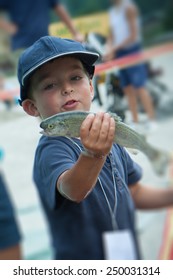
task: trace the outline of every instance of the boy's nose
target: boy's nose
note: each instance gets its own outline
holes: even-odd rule
[[[74,91],[74,90],[70,88],[66,89],[68,88],[64,89],[62,92],[62,95],[68,95],[73,93]]]

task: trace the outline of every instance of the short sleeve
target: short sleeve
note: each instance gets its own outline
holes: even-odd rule
[[[76,161],[78,156],[75,152],[70,146],[67,140],[63,137],[50,138],[46,137],[48,139],[41,141],[36,151],[35,157],[34,168],[33,172],[34,180],[35,181],[39,191],[48,205],[49,208],[55,208],[56,206],[57,191],[56,187],[57,181],[60,175],[64,172],[72,167]]]
[[[122,173],[122,177],[124,177],[127,184],[127,185],[131,185],[134,184],[140,180],[142,176],[142,170],[141,166],[132,159],[126,149],[118,145],[114,145],[115,150],[116,152],[114,155],[115,162],[117,162],[120,167],[121,165],[120,172]],[[117,158],[116,154],[117,152],[118,156]]]

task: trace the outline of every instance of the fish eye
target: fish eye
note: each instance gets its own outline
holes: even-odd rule
[[[52,124],[48,124],[48,128],[51,129],[55,126]]]

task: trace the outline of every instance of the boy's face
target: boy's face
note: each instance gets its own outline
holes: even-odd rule
[[[30,88],[32,99],[26,99],[22,104],[25,111],[29,114],[33,116],[39,116],[42,118],[46,118],[60,112],[79,110],[89,111],[91,103],[93,96],[93,88],[91,80],[88,77],[80,60],[72,57],[62,57],[51,61],[46,63],[41,67],[37,70],[31,79]]]

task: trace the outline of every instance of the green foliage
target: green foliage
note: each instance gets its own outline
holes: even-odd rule
[[[167,5],[171,0],[154,0],[150,1],[144,0],[136,0],[135,3],[137,4],[141,11],[142,15],[146,15],[151,14],[157,11],[159,11],[159,10],[164,12],[165,9]]]
[[[169,31],[173,31],[173,2],[172,2],[168,4],[164,18],[163,23],[164,28]]]
[[[112,2],[111,0],[89,0],[85,1],[77,0],[64,0],[63,2],[66,6],[72,15],[76,17],[76,16],[85,15],[83,14],[93,13],[97,12],[102,11],[108,8]],[[167,5],[172,1],[170,0],[154,0],[150,1],[144,0],[134,0],[134,1],[138,6],[141,11],[142,15],[150,14],[156,11],[157,10],[161,10],[163,11]]]
[[[111,1],[109,0],[88,0],[84,2],[85,1],[77,0],[64,0],[64,3],[67,7],[70,12],[74,17],[82,15],[85,15],[93,13],[102,11],[108,8],[110,4]]]

